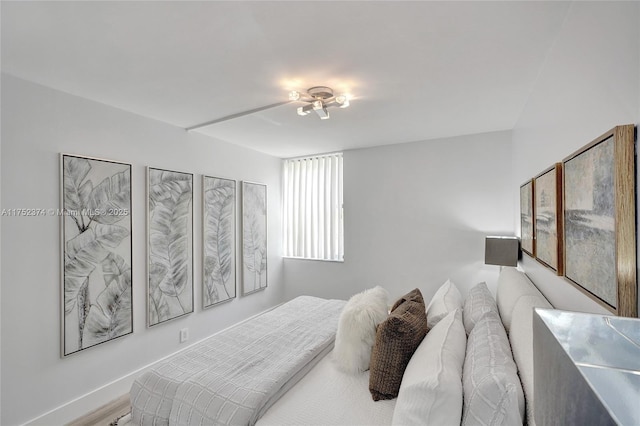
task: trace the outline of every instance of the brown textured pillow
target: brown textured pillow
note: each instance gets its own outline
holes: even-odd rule
[[[407,301],[415,301],[419,303],[423,303],[424,305],[424,300],[422,295],[419,289],[417,288],[416,288],[400,298],[395,302],[391,309],[391,313],[392,312],[399,306],[403,303]]]
[[[427,333],[427,320],[424,300],[419,289],[415,289],[400,299],[393,306],[392,311],[388,318],[377,327],[375,343],[371,354],[369,389],[374,401],[393,398],[397,397],[405,369],[413,354]]]

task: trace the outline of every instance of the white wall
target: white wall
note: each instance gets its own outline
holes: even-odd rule
[[[1,333],[0,336],[0,384],[2,383],[2,344]],[[2,418],[2,386],[0,385],[0,422]],[[2,305],[2,300],[1,296],[2,292],[1,273],[0,274],[0,308]],[[0,174],[0,201],[2,198],[1,193],[2,183],[1,172]],[[2,262],[1,249],[1,243],[0,246],[0,272],[2,268],[1,264]],[[1,166],[2,151],[1,142],[0,145],[0,164]],[[2,317],[0,312],[0,333],[2,329]],[[0,81],[0,99],[2,94],[2,84]],[[0,129],[2,126],[2,120],[0,116]],[[0,242],[1,240],[1,226],[0,224]],[[1,140],[1,134],[0,136],[0,142]],[[1,222],[1,216],[0,219]]]
[[[344,155],[345,262],[341,263],[285,259],[285,277],[287,297],[303,294],[345,298],[365,288],[381,285],[388,289],[392,297],[397,297],[416,287],[420,288],[425,298],[430,298],[437,288],[449,277],[464,291],[483,279],[491,286],[495,285],[498,267],[484,265],[484,236],[494,234],[514,235],[512,193],[511,132],[497,132],[484,134],[348,151]]]
[[[529,100],[513,132],[515,177],[512,187],[516,204],[519,196],[517,192],[520,184],[588,143],[616,125],[640,122],[640,24],[640,4],[636,2],[573,2],[569,9],[562,29],[545,62]],[[525,255],[521,266],[555,306],[561,309],[597,312],[606,312],[603,308],[529,257]],[[519,227],[518,206],[515,217]]]
[[[58,217],[2,217],[2,303],[1,307],[2,365],[2,426],[23,423],[84,395],[129,373],[231,324],[283,301],[283,272],[281,254],[281,160],[196,134],[189,134],[179,128],[3,75],[2,80],[2,208],[59,208],[59,152],[70,153],[133,163],[133,269],[134,333],[65,358],[60,358],[60,223]],[[269,217],[269,287],[264,291],[203,311],[201,299],[201,174],[268,183]],[[145,169],[147,165],[194,173],[194,259],[195,313],[150,329],[146,327],[146,214]],[[62,423],[93,408],[80,406],[66,412],[70,418],[53,421],[51,417],[40,420],[44,424]],[[179,343],[179,328],[190,329],[190,341],[184,344]],[[101,399],[98,406],[109,400]]]

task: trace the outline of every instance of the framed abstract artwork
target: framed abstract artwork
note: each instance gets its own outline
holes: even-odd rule
[[[131,333],[133,332],[132,278],[131,269],[132,261],[131,164],[72,155],[61,154],[62,256],[62,355],[66,356]]]
[[[534,204],[535,220],[534,224],[535,238],[535,256],[538,261],[555,271],[557,275],[563,275],[563,257],[562,253],[563,241],[562,188],[562,163],[556,163],[555,165],[544,171],[534,179]]]
[[[243,181],[242,186],[242,291],[245,295],[267,288],[267,185]]]
[[[522,251],[533,257],[535,252],[534,227],[535,226],[534,219],[534,180],[529,180],[520,186],[520,213],[521,235],[521,247]]]
[[[206,308],[236,298],[236,268],[235,255],[236,251],[235,238],[236,223],[235,218],[236,194],[236,180],[203,176],[203,307]]]
[[[635,200],[634,125],[617,126],[568,157],[563,161],[564,179],[564,228],[565,278],[596,301],[617,315],[637,317]]]
[[[148,251],[148,325],[152,326],[193,312],[193,187],[193,174],[178,172],[148,167],[147,173],[148,193],[148,215],[147,219]]]

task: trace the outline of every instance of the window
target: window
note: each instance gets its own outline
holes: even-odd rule
[[[342,261],[344,254],[343,221],[343,158],[342,153],[284,160],[284,256],[291,257],[323,260]]]

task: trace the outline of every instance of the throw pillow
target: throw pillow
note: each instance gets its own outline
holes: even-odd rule
[[[481,282],[472,288],[468,293],[465,299],[463,307],[463,318],[465,329],[467,334],[470,334],[475,325],[483,316],[487,312],[494,312],[499,315],[497,305],[485,282]]]
[[[394,304],[391,309],[391,313],[392,312],[399,306],[403,303],[407,301],[416,301],[419,303],[423,303],[424,305],[424,300],[422,295],[419,289],[416,288],[398,299]]]
[[[378,286],[371,289],[366,290],[351,297],[343,309],[340,315],[333,354],[336,365],[340,370],[351,374],[365,371],[369,368],[370,358],[376,335],[376,326],[387,318],[388,294],[384,288]]]
[[[507,336],[500,318],[496,312],[491,311],[486,313],[477,323],[469,335],[463,373],[464,403],[462,425],[521,425],[524,417],[525,404],[523,392]]]
[[[414,354],[405,371],[394,411],[392,425],[459,425],[462,415],[463,396],[462,381],[462,371],[466,346],[466,335],[462,322],[462,315],[460,310],[456,310],[445,317],[428,333]]]
[[[428,329],[431,329],[443,318],[449,313],[462,308],[462,298],[460,293],[456,286],[448,279],[437,291],[431,300],[427,308]]]
[[[420,292],[417,288],[403,297],[406,299],[396,306],[387,319],[378,326],[376,333],[376,339],[371,356],[370,367],[369,389],[374,401],[385,399],[392,399],[397,396],[405,369],[414,352],[427,333],[427,321],[424,301]]]

